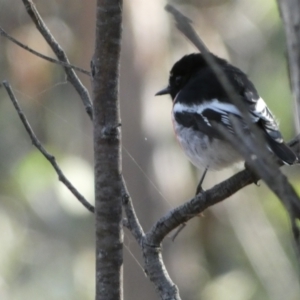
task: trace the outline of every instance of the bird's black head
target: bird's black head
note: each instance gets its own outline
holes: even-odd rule
[[[170,94],[173,101],[177,94],[183,87],[184,87],[192,76],[200,71],[205,68],[209,67],[206,61],[201,53],[193,53],[195,54],[190,54],[183,57],[175,63],[170,72],[169,83],[168,87],[155,94],[159,95]],[[216,62],[221,64],[228,63],[224,60],[219,58],[212,54],[216,61]]]

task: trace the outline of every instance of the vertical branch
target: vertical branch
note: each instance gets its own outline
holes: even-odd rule
[[[122,193],[121,154],[120,145],[121,141],[119,103],[118,97],[119,87],[119,65],[121,42],[122,0],[97,0],[96,40],[94,57],[92,63],[94,106],[94,142],[95,164],[95,194],[96,250],[96,300],[117,300],[123,298],[122,287],[122,265],[123,261],[122,244]]]
[[[300,131],[300,0],[277,0],[280,12],[284,27],[286,38],[287,50],[289,66],[290,80],[293,94],[294,102],[295,121],[297,133]]]

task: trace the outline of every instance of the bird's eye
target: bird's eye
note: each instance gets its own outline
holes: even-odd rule
[[[180,85],[182,78],[182,76],[176,76],[175,79],[175,83],[176,85]]]

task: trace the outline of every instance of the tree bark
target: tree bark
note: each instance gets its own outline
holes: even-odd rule
[[[121,154],[120,147],[121,143],[120,122],[119,102],[118,98],[119,90],[119,63],[121,44],[122,1],[118,0],[97,0],[96,41],[94,56],[92,62],[93,84],[94,108],[94,142],[95,164],[95,211],[96,233],[96,300],[114,300],[123,298],[122,279],[123,249],[122,212],[122,194]]]

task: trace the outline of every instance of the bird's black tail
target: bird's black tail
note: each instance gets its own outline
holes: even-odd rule
[[[268,139],[269,145],[271,149],[278,158],[284,163],[290,165],[297,164],[295,163],[299,162],[299,158],[298,157],[290,147],[283,142],[281,143],[279,143],[271,139]]]

